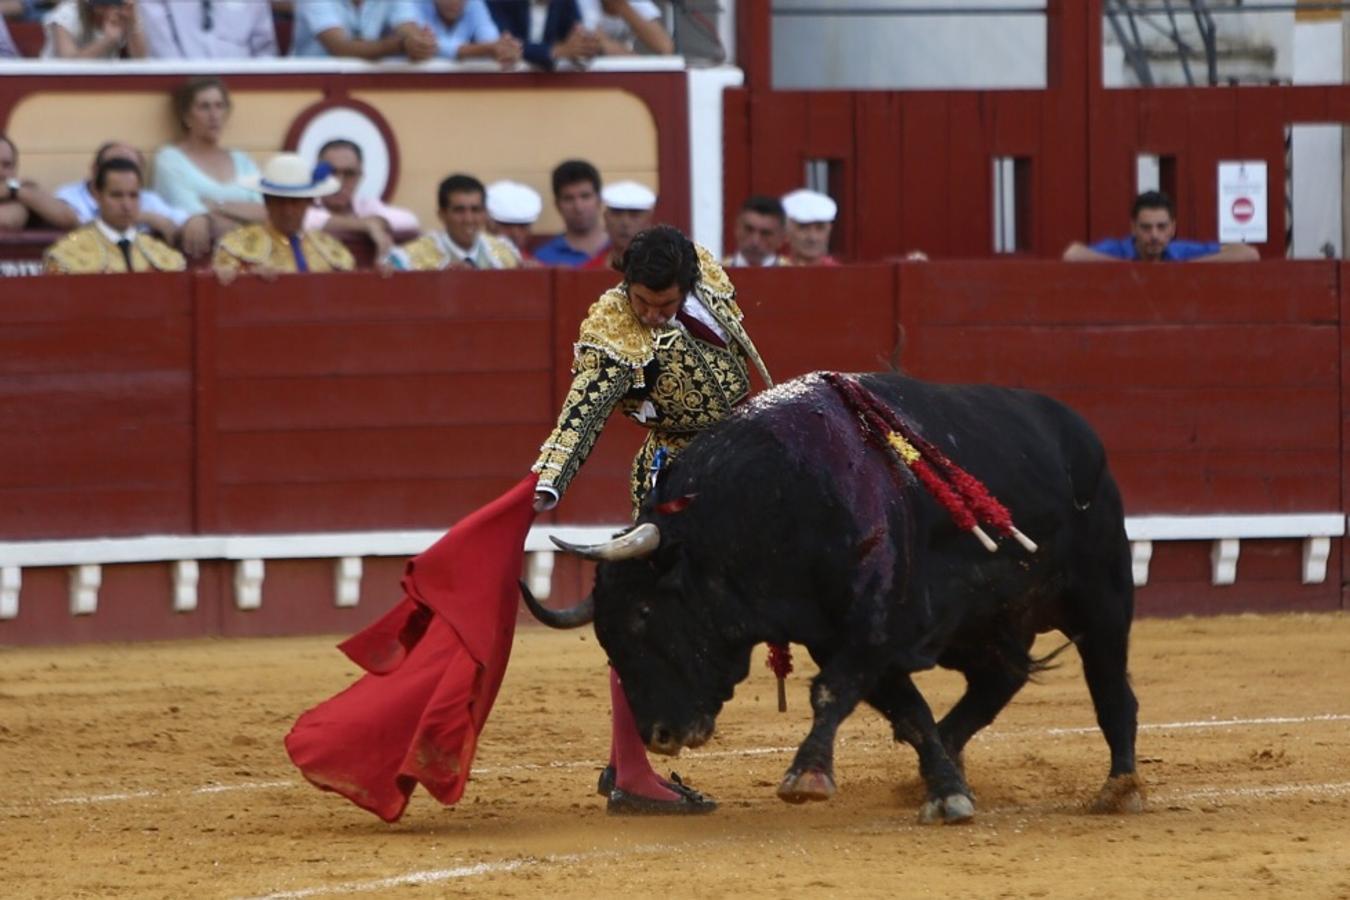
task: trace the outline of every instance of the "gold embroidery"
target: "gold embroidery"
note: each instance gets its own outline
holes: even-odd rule
[[[399,249],[406,260],[407,268],[414,271],[430,271],[443,269],[449,264],[450,260],[442,251],[434,235],[427,234],[401,245]]]
[[[44,255],[44,268],[48,273],[73,274],[124,273],[128,271],[119,247],[102,232],[95,223],[89,223],[68,233],[47,249]],[[186,260],[180,253],[150,235],[138,234],[131,245],[132,271],[141,272],[153,270],[168,271],[183,271],[186,267]]]
[[[232,230],[222,237],[213,258],[213,266],[220,268],[243,268],[246,272],[263,266],[278,272],[298,272],[297,264],[288,239],[265,223],[255,223]],[[355,268],[354,258],[342,243],[324,232],[310,230],[302,234],[302,249],[309,272],[348,271]]]

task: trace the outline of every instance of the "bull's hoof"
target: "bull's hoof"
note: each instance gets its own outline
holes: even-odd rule
[[[1093,813],[1110,814],[1138,813],[1143,811],[1145,804],[1145,794],[1143,786],[1137,775],[1132,773],[1108,778],[1090,805],[1088,810]]]
[[[963,794],[951,794],[944,798],[935,798],[928,801],[920,808],[918,820],[920,824],[963,824],[971,821],[974,816],[974,804],[970,797]]]
[[[836,793],[836,786],[830,773],[819,770],[807,770],[803,771],[789,771],[784,777],[777,790],[777,796],[786,802],[797,804],[809,801],[824,801],[829,799]]]

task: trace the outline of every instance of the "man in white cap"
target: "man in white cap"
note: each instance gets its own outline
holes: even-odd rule
[[[837,203],[827,195],[808,189],[797,189],[785,195],[781,198],[787,221],[787,236],[789,248],[786,261],[789,265],[815,265],[836,266],[840,264],[828,253],[832,226],[837,214]]]
[[[606,185],[601,192],[604,208],[603,218],[609,245],[581,267],[585,269],[599,269],[610,268],[621,271],[625,252],[635,235],[651,226],[657,196],[652,190],[637,182],[626,180]]]
[[[296,153],[282,153],[270,160],[260,174],[239,179],[241,186],[263,193],[267,222],[246,225],[229,232],[220,240],[213,258],[213,267],[222,281],[228,282],[241,272],[271,277],[279,273],[347,271],[355,268],[354,258],[341,242],[322,231],[303,229],[304,218],[314,199],[336,193],[341,185],[325,165],[313,166]]]
[[[532,227],[542,212],[542,197],[532,188],[516,181],[502,180],[488,185],[486,202],[488,217],[488,233],[507,239],[515,246],[526,264],[534,262],[528,253]]]
[[[452,174],[440,183],[437,194],[438,212],[443,228],[426,234],[395,249],[389,256],[389,262],[395,269],[411,271],[435,271],[449,268],[496,269],[519,268],[522,264],[520,253],[511,241],[486,233],[485,187],[477,178],[464,174]]]

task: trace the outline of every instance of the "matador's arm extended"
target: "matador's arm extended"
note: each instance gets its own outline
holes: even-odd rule
[[[531,470],[540,474],[536,490],[552,496],[548,509],[555,505],[589,454],[613,409],[634,384],[634,371],[631,366],[621,363],[592,347],[579,347],[573,368],[573,379],[555,427],[541,448],[540,456]]]

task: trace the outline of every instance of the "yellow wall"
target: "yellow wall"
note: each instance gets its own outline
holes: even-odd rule
[[[567,158],[585,158],[597,166],[606,182],[632,178],[658,191],[657,128],[646,105],[631,93],[611,88],[537,91],[524,90],[390,91],[353,92],[352,96],[380,110],[398,139],[402,163],[394,203],[414,210],[426,226],[436,221],[435,187],[442,178],[456,171],[474,175],[486,184],[506,177],[532,186],[544,199],[543,213],[534,230],[541,234],[563,230],[552,203],[550,177],[554,165]]]
[[[574,157],[591,160],[607,181],[633,178],[659,191],[656,125],[646,105],[634,95],[616,88],[556,90],[377,90],[353,92],[352,96],[376,108],[387,120],[399,146],[400,172],[394,203],[413,209],[426,227],[435,224],[435,185],[451,172],[467,172],[487,183],[505,177],[531,185],[544,197],[544,211],[534,230],[543,234],[562,230],[551,200],[550,171],[561,160]],[[167,91],[100,93],[39,92],[27,96],[14,107],[7,130],[21,151],[19,173],[49,188],[86,176],[95,148],[108,139],[124,139],[141,147],[149,160],[157,147],[178,137]],[[280,148],[294,118],[325,95],[316,89],[233,91],[234,112],[223,139],[224,146],[248,151],[261,166]]]

